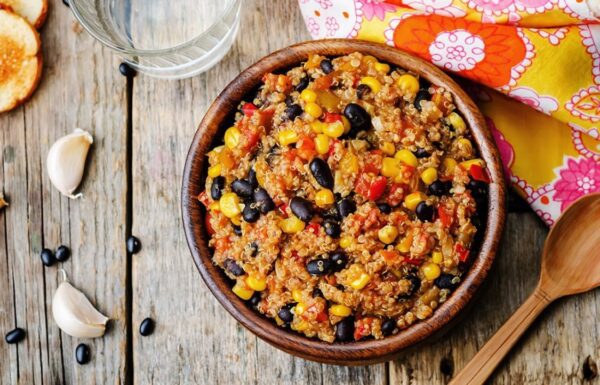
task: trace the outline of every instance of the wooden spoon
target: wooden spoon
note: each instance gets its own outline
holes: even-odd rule
[[[553,301],[561,297],[585,292],[600,286],[600,194],[592,194],[577,200],[563,213],[549,233],[544,246],[540,279],[534,292],[450,383],[450,385],[468,385],[483,384],[496,367],[538,315]]]

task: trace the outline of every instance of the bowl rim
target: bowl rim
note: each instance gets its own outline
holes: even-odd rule
[[[501,160],[491,133],[480,111],[462,88],[445,73],[433,65],[408,53],[382,44],[356,40],[337,39],[304,42],[287,47],[269,54],[242,72],[230,82],[209,107],[195,134],[188,153],[182,179],[181,203],[183,222],[186,238],[196,266],[208,288],[226,310],[245,327],[263,340],[284,351],[311,360],[325,363],[355,365],[381,362],[390,359],[402,350],[440,332],[471,300],[489,272],[502,234],[505,218],[505,187]],[[443,85],[453,96],[454,102],[468,124],[473,138],[481,156],[485,160],[491,181],[489,187],[487,224],[479,252],[459,286],[445,302],[438,307],[430,318],[418,322],[392,336],[377,340],[370,340],[347,343],[329,343],[316,339],[312,339],[280,327],[248,306],[230,290],[230,285],[221,271],[212,261],[212,256],[205,240],[203,209],[196,197],[202,189],[205,172],[205,153],[209,150],[214,138],[222,129],[222,123],[237,106],[247,92],[255,89],[264,73],[289,68],[305,60],[312,53],[328,56],[341,56],[356,51],[372,55],[382,61],[396,65],[424,77],[433,84]]]

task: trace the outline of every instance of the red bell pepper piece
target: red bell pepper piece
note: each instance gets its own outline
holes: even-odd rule
[[[458,243],[456,243],[455,246],[455,251],[457,252],[460,262],[464,262],[463,263],[467,261],[470,253],[470,250],[465,248],[462,244]]]
[[[337,121],[343,122],[342,121],[342,115],[340,114],[335,113],[325,112],[323,116],[323,121],[326,123],[333,123]]]
[[[453,223],[454,217],[453,219],[453,214],[448,211],[444,206],[440,205],[438,208],[438,215],[443,226],[446,227],[450,227]]]
[[[211,214],[210,212],[206,214],[205,219],[205,226],[207,231],[209,235],[211,235],[215,234],[215,231],[210,222]]]
[[[470,168],[469,172],[472,178],[478,181],[484,182],[486,183],[490,183],[490,179],[488,175],[486,170],[480,166],[476,164],[472,164]]]
[[[203,191],[198,195],[197,199],[206,207],[208,207],[210,203],[208,196],[209,195],[205,192],[207,191]]]
[[[251,117],[258,108],[252,103],[244,103],[242,107],[242,111],[246,117]]]

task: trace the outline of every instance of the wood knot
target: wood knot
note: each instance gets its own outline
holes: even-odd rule
[[[443,357],[440,362],[440,370],[445,376],[452,377],[454,372],[454,365],[452,357]]]
[[[583,364],[583,376],[585,380],[591,380],[597,377],[598,375],[598,368],[596,362],[588,355]]]

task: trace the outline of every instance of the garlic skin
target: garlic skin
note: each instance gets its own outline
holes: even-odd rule
[[[85,296],[83,293],[74,287],[65,279],[58,287],[53,297],[52,304],[52,308],[53,318],[61,330],[72,337],[83,338],[96,338],[104,335],[107,323],[109,319],[97,310]]]
[[[3,207],[9,206],[9,204],[4,198],[1,194],[0,196],[0,209],[5,208]]]
[[[79,185],[82,179],[86,160],[89,149],[93,141],[92,135],[82,129],[76,128],[74,132],[59,139],[53,144],[48,153],[47,160],[47,168],[50,180],[55,187],[64,195],[72,199],[78,199],[82,194],[72,195]]]

